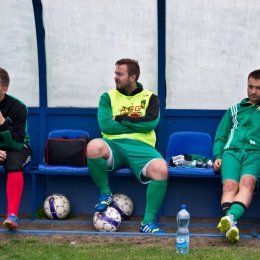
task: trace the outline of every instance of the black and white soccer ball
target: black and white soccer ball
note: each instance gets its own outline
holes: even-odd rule
[[[132,214],[134,207],[133,201],[132,201],[130,197],[124,194],[119,193],[114,195],[113,196],[113,201],[111,205],[114,208],[120,213],[122,219],[125,220],[129,218]]]
[[[46,198],[46,199],[43,206],[44,211],[46,215],[49,219],[62,219],[66,218],[70,211],[70,203],[69,201],[64,195],[56,193]]]
[[[93,223],[96,229],[101,232],[113,232],[117,231],[121,223],[121,217],[119,212],[115,209],[111,207],[108,207],[106,211],[98,212],[98,211],[94,214],[93,219]]]

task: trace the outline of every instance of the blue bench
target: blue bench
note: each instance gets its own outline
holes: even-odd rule
[[[208,134],[204,133],[196,132],[175,132],[170,136],[167,147],[166,158],[167,163],[169,164],[171,157],[182,154],[198,154],[213,159],[212,150],[212,142],[211,138]],[[86,175],[86,176],[90,175],[89,168],[87,167],[78,167],[59,165],[61,166],[50,166],[45,163],[45,159],[43,157],[43,161],[38,165],[38,169],[30,170],[29,171],[32,175],[32,219],[35,220],[36,202],[36,176],[39,175]],[[220,174],[216,174],[213,168],[205,169],[207,168],[175,168],[169,167],[169,177],[202,177],[219,178]],[[69,136],[72,138],[78,136],[83,133],[89,135],[86,131],[66,129],[62,129],[60,130],[54,130],[49,133],[48,138],[52,137],[63,136]],[[130,168],[127,167],[123,167],[109,173],[109,176],[134,176]],[[157,219],[158,221],[162,212],[161,208],[157,215]]]
[[[38,165],[38,169],[31,169],[30,172],[32,175],[32,195],[33,193],[32,202],[32,217],[33,221],[35,219],[36,205],[36,181],[37,175],[86,175],[86,176],[90,175],[89,169],[87,166],[83,167],[65,166],[66,165],[51,166],[46,164],[45,162],[45,158],[43,158],[43,162]],[[88,132],[80,130],[65,129],[61,129],[59,130],[54,130],[49,133],[47,138],[65,136],[67,136],[71,138],[75,138],[82,134],[87,134],[85,135],[89,136]],[[123,167],[121,168],[111,172],[109,172],[109,176],[133,176],[133,174],[131,170],[127,167]]]
[[[32,220],[35,220],[36,204],[36,181],[37,175],[82,175],[89,176],[90,174],[88,166],[84,167],[60,166],[49,166],[44,162],[38,165],[38,169],[31,169],[30,172],[32,175]],[[122,168],[109,172],[109,176],[134,176],[130,168],[126,167],[122,167]]]

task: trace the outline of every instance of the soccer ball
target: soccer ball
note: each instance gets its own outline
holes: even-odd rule
[[[69,201],[64,195],[56,193],[46,198],[45,202],[44,203],[43,208],[46,215],[49,219],[62,219],[66,218],[70,211],[70,203]]]
[[[106,211],[98,212],[95,213],[93,217],[93,222],[95,227],[98,231],[105,232],[116,232],[119,227],[121,223],[121,217],[118,211],[115,209],[111,207],[108,207]]]
[[[113,195],[113,201],[111,205],[114,208],[119,212],[123,220],[128,219],[131,215],[133,211],[134,207],[134,205],[131,199],[131,198],[126,195],[118,193],[118,194]]]

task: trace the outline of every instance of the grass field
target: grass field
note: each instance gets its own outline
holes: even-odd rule
[[[140,246],[129,243],[122,242],[102,245],[93,245],[89,244],[81,245],[66,243],[44,242],[37,238],[13,238],[8,241],[0,243],[0,259],[26,259],[39,260],[79,259],[107,259],[105,260],[129,259],[205,259],[209,260],[214,259],[233,259],[231,260],[238,259],[254,260],[259,259],[260,252],[260,248],[244,246],[240,244],[236,244],[232,245],[227,243],[227,246],[221,247],[194,247],[190,249],[190,253],[186,255],[180,255],[175,253],[175,245],[169,244],[165,246]]]

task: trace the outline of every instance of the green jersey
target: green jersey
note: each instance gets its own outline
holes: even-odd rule
[[[129,95],[124,91],[116,89],[111,90],[103,94],[100,99],[98,110],[98,120],[102,133],[103,137],[111,140],[114,139],[130,139],[140,141],[148,144],[154,147],[155,146],[156,138],[154,130],[158,123],[160,117],[159,108],[159,98],[151,92],[144,89],[140,83],[137,83],[138,88],[134,92]],[[115,120],[111,119],[115,115]]]
[[[222,158],[222,155],[225,150],[250,151],[260,151],[260,103],[255,105],[248,103],[249,99],[247,98],[239,103],[230,107],[225,114],[217,130],[214,143],[214,160]]]

